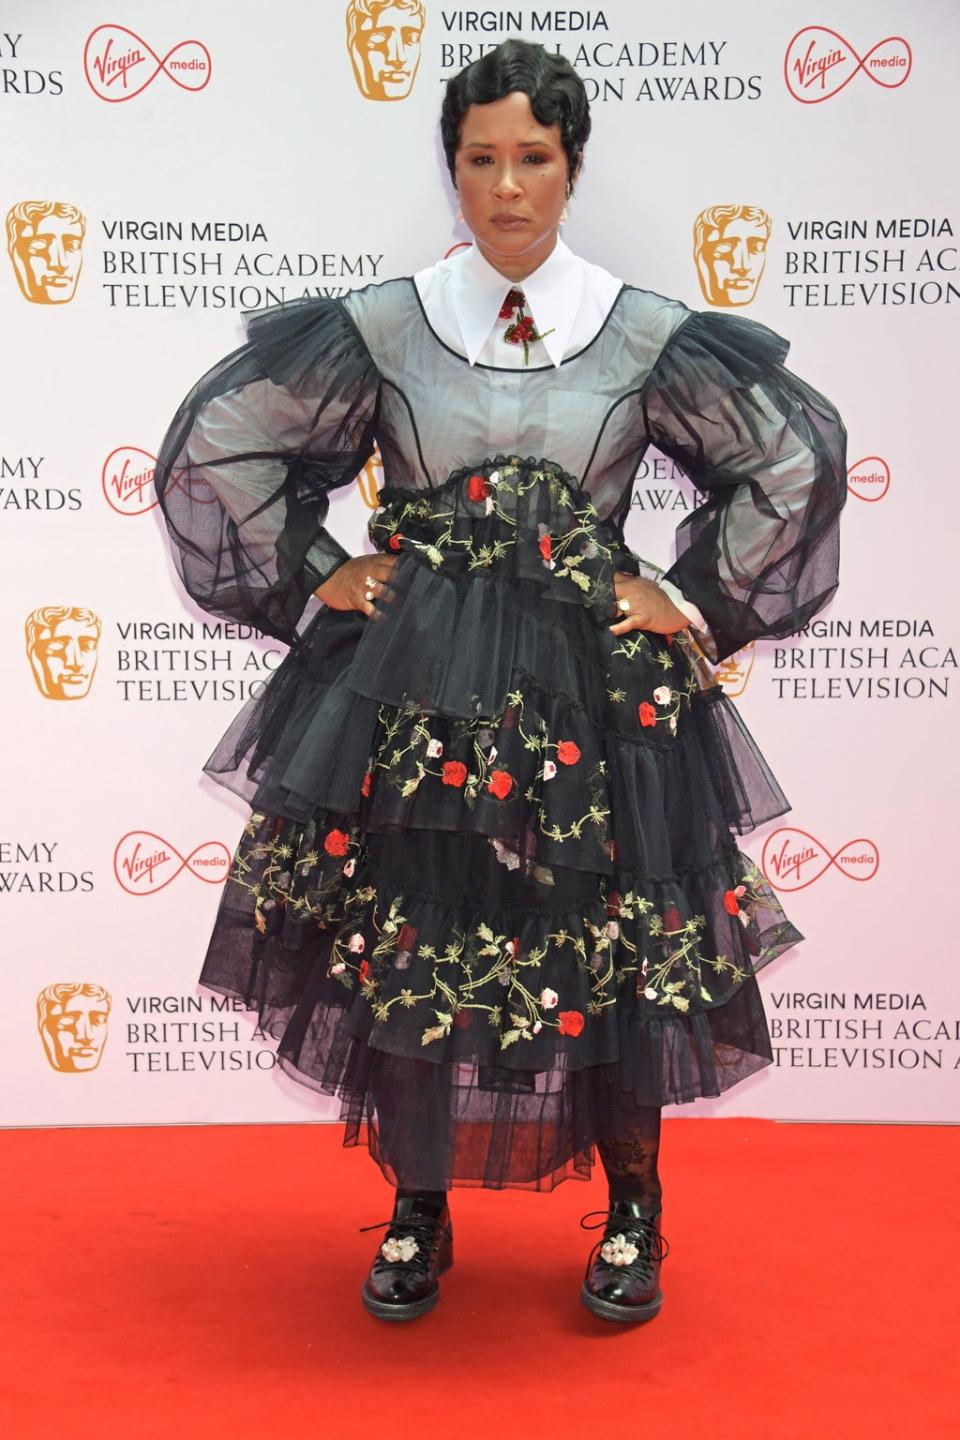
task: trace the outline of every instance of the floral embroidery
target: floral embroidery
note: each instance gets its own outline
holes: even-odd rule
[[[459,788],[464,785],[468,775],[467,766],[461,761],[446,761],[443,767],[442,778],[445,785]]]
[[[493,770],[488,783],[488,790],[500,799],[506,799],[513,787],[513,780],[507,771],[499,770]]]
[[[331,829],[324,838],[324,848],[327,853],[334,856],[341,856],[347,853],[350,837],[344,832],[338,829]]]
[[[585,1018],[581,1011],[574,1010],[559,1011],[559,1033],[579,1036],[584,1028]]]
[[[574,741],[560,741],[557,745],[557,757],[559,761],[565,765],[571,766],[576,764],[581,759],[581,751]]]
[[[650,727],[657,725],[657,716],[655,707],[648,702],[644,701],[639,704],[638,709],[638,714],[641,726]]]
[[[472,474],[469,478],[467,484],[467,493],[468,499],[475,503],[483,502],[491,493],[492,488],[487,478],[479,474]]]
[[[532,316],[525,312],[526,300],[524,292],[517,288],[510,288],[499,313],[500,318],[512,321],[503,333],[504,340],[513,344],[522,344],[524,348],[524,363],[529,364],[529,346],[533,341],[541,340],[553,332],[555,326],[545,332],[537,332]]]

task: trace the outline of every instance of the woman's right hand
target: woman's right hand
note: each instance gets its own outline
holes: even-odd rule
[[[369,617],[377,614],[375,602],[366,598],[366,592],[371,591],[375,600],[392,599],[387,582],[399,556],[377,554],[358,556],[345,561],[314,593],[324,604],[338,610],[358,610]]]

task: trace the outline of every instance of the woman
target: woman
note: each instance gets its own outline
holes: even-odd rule
[[[659,1311],[662,1189],[657,1169],[661,1106],[721,1093],[773,1059],[755,972],[801,938],[734,836],[787,810],[783,794],[708,667],[758,636],[787,636],[824,606],[837,588],[838,518],[846,496],[845,431],[832,405],[782,366],[788,342],[751,320],[689,309],[578,259],[558,238],[590,128],[585,89],[569,63],[537,46],[509,40],[448,83],[441,122],[446,156],[474,248],[412,276],[365,287],[339,300],[305,299],[246,314],[247,342],[204,374],[181,404],[159,453],[156,487],[185,589],[211,614],[252,623],[291,647],[264,693],[241,711],[204,769],[252,805],[199,978],[255,1008],[289,1074],[342,1102],[346,1144],[365,1143],[397,1195],[362,1290],[367,1309],[384,1320],[420,1316],[438,1300],[438,1277],[452,1262],[451,1185],[549,1189],[568,1177],[588,1178],[599,1152],[610,1204],[580,1222],[603,1231],[589,1255],[580,1298],[599,1317],[636,1323]],[[705,499],[678,529],[679,558],[665,577],[629,550],[622,535],[636,467],[651,442],[688,472]],[[368,529],[376,554],[351,558],[323,527],[330,491],[352,483],[378,443],[386,479]],[[311,593],[324,603],[298,632]]]

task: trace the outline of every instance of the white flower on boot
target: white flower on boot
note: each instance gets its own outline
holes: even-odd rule
[[[380,1248],[381,1253],[388,1262],[395,1263],[400,1261],[407,1263],[419,1249],[418,1241],[410,1236],[399,1238],[390,1235],[382,1244]]]
[[[600,1254],[607,1263],[619,1266],[630,1264],[636,1258],[639,1253],[638,1247],[626,1238],[625,1234],[621,1233],[607,1239],[601,1247]]]

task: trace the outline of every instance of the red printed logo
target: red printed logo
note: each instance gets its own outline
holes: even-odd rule
[[[150,453],[136,446],[120,446],[108,455],[101,472],[101,487],[106,501],[115,512],[127,516],[145,514],[158,504],[154,487],[156,460]],[[198,504],[214,504],[217,500],[216,493],[205,478],[191,473],[188,466],[172,472],[168,493],[179,487],[189,491],[191,501]]]
[[[138,896],[157,894],[185,870],[206,883],[221,884],[226,880],[231,865],[231,853],[221,841],[208,841],[198,846],[185,857],[159,835],[145,831],[132,831],[123,836],[116,846],[113,859],[114,874],[121,887],[129,894]]]
[[[885,460],[877,456],[868,456],[856,462],[848,468],[847,482],[850,493],[862,501],[875,502],[883,499],[890,487],[890,468]]]
[[[92,30],[84,48],[84,73],[90,87],[98,97],[111,103],[118,103],[132,99],[146,88],[161,71],[182,88],[191,91],[200,91],[210,82],[211,54],[201,41],[192,39],[179,42],[161,58],[134,32],[121,25],[105,24]]]
[[[861,837],[850,841],[833,854],[809,832],[793,827],[782,827],[773,832],[765,841],[761,858],[761,867],[772,888],[779,891],[798,891],[810,885],[834,865],[849,879],[862,882],[874,878],[879,864],[879,853],[874,841]]]
[[[912,53],[908,42],[901,36],[891,36],[877,42],[862,58],[840,34],[826,27],[814,25],[802,28],[788,44],[784,62],[785,82],[793,98],[804,104],[820,103],[838,94],[861,69],[875,83],[886,89],[897,88],[905,82],[912,68]]]

